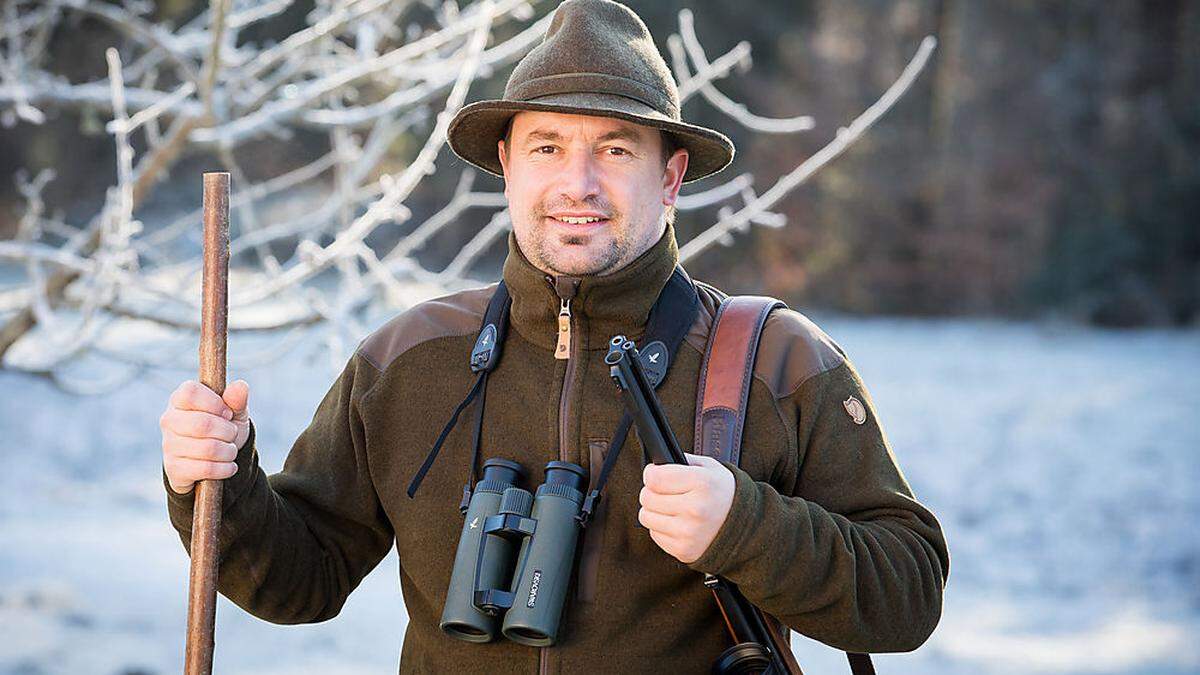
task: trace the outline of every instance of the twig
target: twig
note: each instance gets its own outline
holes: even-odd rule
[[[675,68],[675,76],[678,82],[679,95],[681,103],[685,102],[695,94],[706,84],[714,80],[726,77],[736,67],[744,67],[749,63],[751,49],[748,42],[741,41],[734,48],[695,73],[689,76],[686,68]],[[678,60],[674,60],[672,65],[679,66]],[[667,44],[670,46],[670,37]]]
[[[508,232],[511,227],[510,213],[506,210],[495,214],[487,225],[468,242],[451,262],[439,275],[443,283],[448,283],[452,280],[464,278],[471,265],[490,247],[492,243]]]
[[[804,182],[819,169],[841,154],[899,100],[911,85],[924,67],[936,45],[936,38],[928,35],[922,42],[917,52],[898,78],[881,97],[848,126],[838,130],[835,139],[775,183],[770,189],[738,211],[722,218],[716,223],[680,247],[680,262],[686,262],[720,241],[726,241],[730,231],[745,229],[753,217],[767,210],[793,189]]]
[[[408,257],[414,251],[422,247],[431,237],[453,221],[462,211],[472,207],[488,207],[503,208],[507,207],[507,201],[502,193],[482,193],[470,192],[476,172],[470,170],[464,170],[456,187],[454,195],[448,204],[416,228],[399,242],[384,256],[383,261],[390,268],[394,268],[399,260]]]
[[[92,273],[95,269],[95,264],[92,260],[78,256],[62,249],[38,243],[28,242],[0,241],[0,259],[7,259],[15,261],[34,261],[50,263],[78,272]]]
[[[681,193],[677,199],[676,205],[680,211],[695,210],[719,203],[739,194],[753,183],[753,178],[749,173],[744,173],[727,182],[704,191],[685,195]]]
[[[72,84],[59,80],[38,77],[22,82],[7,82],[0,84],[0,104],[14,104],[22,100],[34,106],[52,106],[96,109],[101,112],[111,113],[111,98],[107,81]],[[169,95],[160,92],[134,88],[126,88],[127,106],[132,110],[142,110],[158,104]],[[173,108],[168,114],[179,116],[191,116],[200,114],[200,105],[194,101],[184,101]]]
[[[190,82],[186,82],[178,87],[170,94],[156,101],[151,105],[140,110],[124,122],[124,126],[120,131],[126,134],[130,134],[143,125],[151,122],[186,100],[195,92],[195,85]],[[118,132],[118,121],[115,120],[106,125],[106,130],[113,134]]]
[[[213,96],[217,76],[221,66],[221,48],[224,38],[225,20],[228,9],[228,0],[211,0],[210,4],[211,20],[211,40],[210,49],[204,63],[202,75],[198,85],[199,96],[203,107],[207,125],[213,123],[215,114]]]
[[[738,103],[724,95],[710,81],[699,86],[699,91],[712,105],[751,130],[775,134],[786,134],[809,130],[814,127],[814,119],[807,115],[788,118],[767,118],[750,113],[744,104]],[[681,51],[685,49],[698,69],[703,69],[709,65],[702,46],[695,32],[693,15],[689,9],[682,9],[679,13],[681,31],[679,36],[669,36],[668,47],[673,54],[677,70],[686,73],[688,67]]]

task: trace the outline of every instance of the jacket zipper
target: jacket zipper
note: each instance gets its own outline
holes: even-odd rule
[[[554,277],[547,275],[546,279],[560,300],[560,306],[555,354],[555,359],[566,360],[566,365],[559,405],[559,459],[563,461],[573,461],[569,454],[569,445],[567,441],[567,432],[571,409],[571,387],[578,358],[579,339],[573,339],[571,303],[578,291],[580,279],[566,276]],[[546,656],[546,648],[539,648],[539,675],[548,675],[548,662]]]
[[[556,358],[567,360],[559,406],[559,459],[563,461],[574,461],[568,454],[567,427],[570,416],[570,391],[578,358],[578,339],[573,339],[573,318],[571,312],[571,302],[577,293],[580,282],[578,278],[564,276],[551,279],[552,285],[560,300],[560,310],[558,318],[558,338],[556,348]]]

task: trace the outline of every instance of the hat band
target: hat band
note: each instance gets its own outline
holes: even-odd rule
[[[504,97],[509,99],[528,101],[545,96],[558,94],[583,93],[613,94],[623,96],[640,102],[676,120],[680,119],[679,108],[659,89],[635,80],[614,75],[599,73],[564,73],[531,79],[511,87]]]

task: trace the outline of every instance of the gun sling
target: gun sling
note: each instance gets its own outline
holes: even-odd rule
[[[776,299],[760,296],[731,296],[724,299],[717,312],[702,364],[698,392],[694,452],[739,466],[742,435],[758,343],[766,319],[773,309],[787,307]],[[788,663],[789,673],[798,674],[802,672],[790,648],[789,629],[775,618],[754,606],[753,610],[769,629],[773,646]],[[852,675],[876,675],[868,654],[846,653]]]

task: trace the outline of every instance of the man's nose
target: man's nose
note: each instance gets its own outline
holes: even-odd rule
[[[595,159],[590,152],[572,152],[562,166],[559,181],[560,192],[566,197],[576,202],[582,202],[599,194],[599,168]]]

